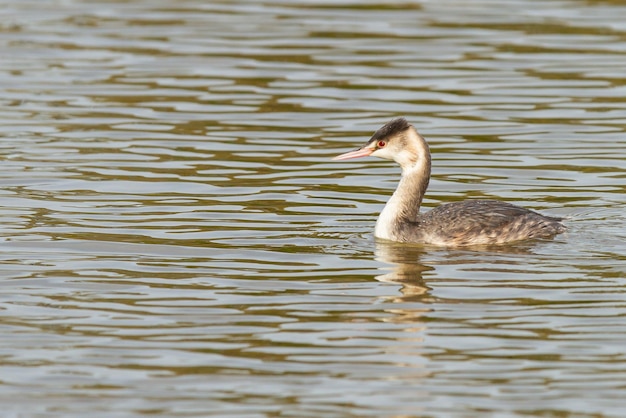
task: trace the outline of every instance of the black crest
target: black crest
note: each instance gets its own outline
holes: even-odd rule
[[[382,139],[388,138],[392,136],[396,135],[406,130],[411,126],[405,118],[401,117],[392,120],[376,131],[373,135],[369,142],[376,141]]]

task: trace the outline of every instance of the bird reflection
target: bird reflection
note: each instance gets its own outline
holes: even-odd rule
[[[375,254],[377,260],[394,265],[388,273],[377,276],[376,279],[382,282],[397,284],[401,286],[399,295],[390,296],[385,298],[387,301],[400,304],[410,302],[419,302],[420,305],[399,306],[395,309],[385,309],[394,314],[393,322],[412,323],[418,322],[420,317],[433,309],[429,307],[424,307],[423,303],[430,303],[434,301],[430,294],[431,288],[426,285],[422,275],[425,271],[434,270],[434,267],[423,265],[419,261],[425,250],[419,247],[385,241],[377,241]]]

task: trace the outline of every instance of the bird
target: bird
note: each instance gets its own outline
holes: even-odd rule
[[[482,245],[500,245],[518,241],[541,238],[550,238],[565,231],[562,218],[543,215],[537,212],[506,202],[495,200],[468,200],[443,204],[431,210],[421,213],[420,208],[430,180],[431,170],[431,153],[427,142],[411,124],[402,116],[388,122],[374,133],[366,144],[355,150],[336,156],[333,160],[345,160],[369,156],[373,156],[394,161],[400,165],[402,171],[399,183],[395,191],[386,203],[377,220],[374,232],[376,238],[390,241],[451,247]]]

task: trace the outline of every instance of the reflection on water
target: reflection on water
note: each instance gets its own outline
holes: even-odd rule
[[[392,266],[385,270],[391,270],[387,273],[375,277],[381,282],[394,283],[402,285],[401,292],[404,296],[403,300],[420,300],[432,289],[428,287],[423,277],[423,273],[435,270],[433,267],[426,265],[420,263],[420,257],[426,255],[426,250],[422,247],[383,241],[377,241],[375,254],[377,259]]]
[[[623,295],[626,273],[625,191],[624,6],[619,2],[553,1],[461,2],[452,0],[381,3],[257,1],[220,2],[145,0],[110,2],[70,0],[53,2],[25,1],[6,3],[0,29],[3,58],[0,62],[0,188],[2,300],[0,304],[0,401],[8,415],[52,417],[115,416],[476,416],[622,416],[626,334]],[[568,232],[552,240],[495,248],[444,249],[377,242],[371,237],[376,217],[398,180],[399,169],[386,161],[331,162],[329,158],[362,142],[386,120],[405,115],[431,143],[434,171],[424,206],[471,198],[495,198],[567,218]]]

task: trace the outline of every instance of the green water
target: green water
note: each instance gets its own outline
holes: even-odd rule
[[[626,406],[625,244],[626,114],[626,5],[607,1],[427,1],[398,3],[333,1],[59,1],[3,1],[0,28],[0,273],[0,404],[6,417],[298,417],[477,417],[621,417]],[[430,141],[434,170],[424,206],[472,198],[496,198],[567,219],[568,232],[552,240],[479,250],[412,247],[374,241],[374,220],[399,179],[399,168],[374,158],[338,164],[329,158],[362,144],[382,123],[402,114]]]

